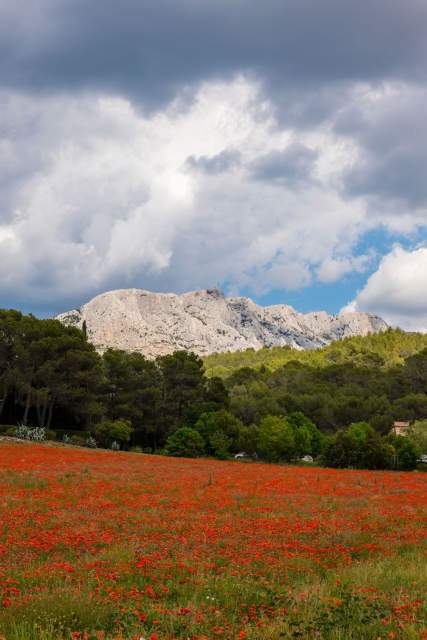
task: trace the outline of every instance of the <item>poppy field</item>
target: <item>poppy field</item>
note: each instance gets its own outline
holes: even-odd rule
[[[322,638],[327,639],[427,639],[427,474],[357,471],[183,459],[45,445],[2,442],[0,446],[0,640],[173,640]]]

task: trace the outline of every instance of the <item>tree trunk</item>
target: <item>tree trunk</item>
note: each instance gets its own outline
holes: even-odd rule
[[[29,391],[26,398],[25,411],[24,410],[23,422],[25,425],[27,424],[29,412],[31,404],[31,391]]]
[[[46,398],[43,405],[43,410],[41,419],[41,423],[40,425],[41,427],[45,427],[46,425],[46,417],[48,406],[48,401]]]
[[[54,404],[52,401],[49,405],[49,408],[47,422],[46,428],[49,430],[51,426],[52,417],[53,413]]]
[[[4,394],[3,395],[0,399],[0,416],[3,413],[6,402],[8,395],[6,390],[4,390]]]
[[[40,401],[41,400],[37,399],[36,407],[37,417],[38,426],[40,427],[42,426],[41,421],[41,406]]]

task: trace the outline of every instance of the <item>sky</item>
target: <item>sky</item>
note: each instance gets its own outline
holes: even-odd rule
[[[229,295],[248,295],[261,304],[287,303],[300,310],[358,310],[378,314],[391,324],[410,330],[427,331],[427,7],[425,0],[262,0],[102,0],[0,0],[0,306],[47,316],[77,307],[105,290],[130,287],[175,293],[219,286]]]

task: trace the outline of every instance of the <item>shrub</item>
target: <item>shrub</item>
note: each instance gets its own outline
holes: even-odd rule
[[[407,470],[412,470],[417,467],[417,463],[420,453],[420,451],[417,446],[409,436],[397,436],[391,433],[387,438],[387,442],[391,445],[394,451],[393,462],[393,466],[398,469]]]
[[[72,435],[76,435],[85,439],[91,435],[93,435],[90,431],[79,429],[63,429],[55,428],[56,437],[58,441],[63,441],[64,434],[71,438]]]
[[[230,448],[232,441],[230,437],[226,435],[223,431],[215,431],[209,438],[209,445],[212,452],[214,456],[220,459],[228,459],[230,452]]]
[[[238,448],[240,451],[244,451],[250,455],[256,457],[258,447],[259,429],[257,425],[253,424],[251,425],[242,427],[239,434],[238,443]]]
[[[194,427],[200,434],[206,443],[207,449],[207,453],[222,458],[227,457],[230,450],[237,450],[239,434],[242,427],[242,422],[227,410],[222,409],[217,411],[205,412],[200,415]]]
[[[6,425],[0,425],[0,434],[3,433],[7,434],[6,433],[12,428],[15,428],[15,426],[13,425],[8,424]]]
[[[116,443],[121,444],[129,442],[133,431],[133,429],[130,422],[126,420],[117,420],[113,421],[109,420],[104,420],[95,426],[95,436],[100,443],[107,447],[111,447],[113,442],[116,441]]]
[[[421,453],[423,454],[427,453],[427,420],[419,420],[414,423],[411,427],[409,431],[409,435],[411,439],[417,446]]]
[[[38,441],[40,442],[46,440],[46,429],[42,427],[29,427],[28,425],[20,424],[16,428],[16,437],[21,439],[34,441]]]
[[[348,467],[374,469],[383,469],[392,467],[393,448],[379,436],[367,422],[352,423],[347,429],[338,433],[335,437],[331,439],[326,447],[324,455],[324,461],[327,466],[342,468]]]
[[[95,439],[92,436],[88,436],[85,441],[85,443],[86,447],[91,448],[97,448],[97,443]]]
[[[205,452],[205,441],[198,431],[189,427],[181,427],[171,435],[168,437],[166,444],[166,451],[168,455],[182,457],[197,457],[201,455]]]
[[[277,462],[281,460],[289,461],[293,456],[295,449],[295,443],[293,430],[291,425],[287,422],[286,418],[275,416],[266,416],[260,423],[258,431],[258,436],[257,449],[261,456],[266,460],[272,462]]]
[[[311,420],[301,412],[297,411],[286,416],[286,420],[293,427],[295,442],[295,455],[299,457],[310,453],[313,456],[318,456],[323,450],[325,443],[325,437]]]

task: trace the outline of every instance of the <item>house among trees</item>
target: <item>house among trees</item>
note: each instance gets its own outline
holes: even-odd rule
[[[407,436],[410,425],[410,421],[395,421],[393,425],[392,431],[395,435],[402,436]]]

